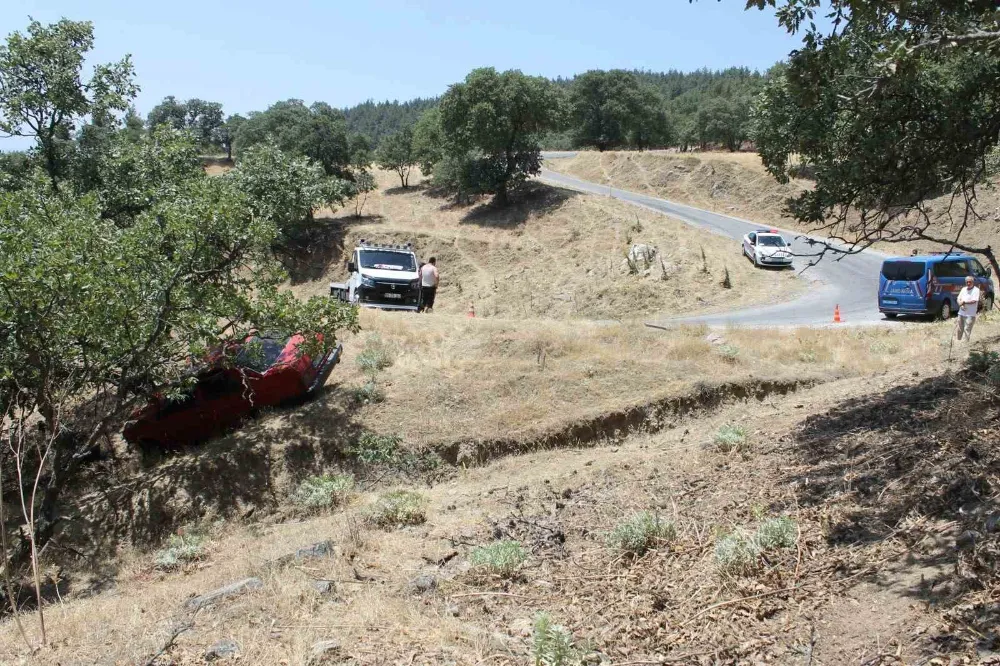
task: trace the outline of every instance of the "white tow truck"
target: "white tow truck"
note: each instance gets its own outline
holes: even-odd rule
[[[362,239],[355,248],[347,264],[349,277],[346,283],[330,282],[330,295],[343,301],[365,307],[395,310],[418,311],[420,306],[420,288],[419,263],[411,244],[399,245],[372,243]]]

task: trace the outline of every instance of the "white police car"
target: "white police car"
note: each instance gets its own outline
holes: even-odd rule
[[[751,260],[756,267],[765,266],[792,266],[792,254],[790,246],[776,229],[763,229],[746,234],[742,241],[742,253]]]

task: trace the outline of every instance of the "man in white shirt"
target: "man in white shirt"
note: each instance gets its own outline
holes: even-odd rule
[[[436,257],[431,257],[420,269],[421,291],[421,304],[422,310],[431,310],[433,309],[436,292],[439,280],[439,273],[436,267]]]
[[[967,276],[965,280],[965,286],[960,292],[957,299],[959,307],[957,330],[957,337],[960,341],[964,338],[968,342],[971,337],[971,333],[977,316],[980,299],[980,289],[975,286],[975,282],[973,276]]]

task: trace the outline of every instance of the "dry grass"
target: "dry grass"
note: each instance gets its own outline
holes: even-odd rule
[[[442,278],[435,309],[442,314],[465,314],[472,303],[478,317],[513,319],[633,319],[655,314],[672,314],[725,309],[734,304],[761,303],[803,287],[792,272],[757,271],[740,258],[739,248],[729,240],[690,227],[674,219],[610,199],[571,192],[536,183],[508,210],[495,210],[485,199],[471,206],[458,206],[427,191],[417,176],[408,191],[393,185],[394,174],[377,172],[380,189],[370,197],[363,219],[353,218],[353,207],[320,218],[321,233],[294,259],[292,289],[299,295],[327,294],[329,281],[345,279],[346,255],[360,238],[389,242],[412,241],[423,260],[436,255]],[[631,244],[651,244],[660,250],[648,267],[640,260],[637,274],[631,274],[625,256]],[[727,290],[720,285],[727,266],[733,287]],[[705,252],[709,273],[703,273],[702,248]]]
[[[119,572],[115,592],[52,606],[49,615],[54,644],[24,663],[138,663],[157,650],[187,597],[250,575],[261,576],[264,589],[202,611],[168,654],[176,665],[199,664],[206,647],[221,638],[234,638],[243,648],[243,664],[305,664],[312,642],[332,638],[342,641],[345,662],[358,664],[401,663],[524,663],[530,653],[532,617],[547,610],[582,644],[598,649],[615,661],[654,660],[657,653],[677,657],[709,648],[727,659],[792,663],[810,643],[810,627],[820,620],[832,622],[815,650],[829,664],[846,655],[859,663],[881,648],[910,660],[919,654],[914,627],[935,625],[938,611],[917,609],[908,589],[894,585],[900,572],[884,568],[877,587],[855,577],[842,584],[835,580],[894,554],[903,543],[860,544],[830,540],[833,516],[801,504],[810,490],[790,481],[810,473],[789,454],[789,444],[801,436],[803,423],[857,403],[860,397],[917,382],[906,371],[875,378],[866,384],[845,380],[758,403],[737,404],[715,414],[682,421],[658,434],[633,436],[612,448],[554,451],[507,458],[420,491],[427,499],[425,524],[366,537],[357,533],[356,509],[308,521],[249,527],[233,524],[214,538],[205,562],[181,575],[154,571],[149,555],[130,554]],[[756,578],[720,578],[714,559],[714,534],[757,528],[762,506],[793,511],[799,547],[775,549]],[[625,515],[647,509],[671,515],[678,529],[673,545],[626,563],[602,541]],[[495,539],[520,541],[532,558],[521,579],[506,581],[473,575],[468,560],[475,546]],[[711,449],[712,434],[723,424],[743,422],[767,447],[739,464]],[[343,545],[334,556],[274,570],[264,563],[323,538]],[[9,622],[0,634],[0,661],[16,660],[22,653]],[[406,583],[417,575],[436,575],[437,589],[417,599]],[[335,591],[324,597],[311,588],[314,579],[333,580]],[[842,491],[830,496],[843,504],[856,495]],[[361,504],[371,503],[377,492],[365,492]],[[685,629],[663,635],[663,625]],[[940,372],[941,365],[930,364],[925,372]]]
[[[603,153],[581,152],[574,158],[549,160],[544,164],[547,168],[598,183],[678,201],[720,213],[734,215],[765,224],[776,224],[788,229],[809,231],[783,212],[785,200],[812,185],[809,180],[795,180],[782,186],[767,173],[756,153],[711,152],[683,154],[673,152],[651,151],[641,153],[608,151]],[[996,183],[980,188],[977,210],[985,219],[972,221],[962,235],[963,243],[981,246],[1000,244],[1000,197]],[[933,234],[947,238],[958,230],[960,221],[948,216],[948,196],[929,202]],[[932,243],[880,243],[874,248],[890,254],[909,254],[913,248],[925,252],[949,249]]]

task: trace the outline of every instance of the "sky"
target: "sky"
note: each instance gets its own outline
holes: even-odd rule
[[[346,107],[371,99],[375,101],[438,96],[476,67],[517,68],[528,74],[566,77],[592,69],[633,68],[657,71],[742,66],[763,70],[785,57],[799,42],[777,25],[772,12],[743,11],[744,0],[575,0],[508,0],[488,3],[471,0],[312,0],[173,0],[167,3],[107,0],[4,0],[0,20],[0,37],[26,28],[30,16],[45,24],[64,18],[94,22],[96,43],[88,62],[109,62],[131,53],[141,91],[135,105],[143,116],[166,95],[222,102],[227,114],[261,110],[275,101],[292,98]],[[0,140],[0,150],[13,147]]]

